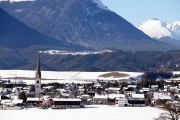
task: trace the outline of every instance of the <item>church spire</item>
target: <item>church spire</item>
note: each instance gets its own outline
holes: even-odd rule
[[[35,76],[36,77],[35,84],[35,96],[36,98],[40,98],[41,96],[41,76],[40,63],[40,53],[38,53],[38,58],[36,71]]]
[[[35,77],[39,79],[41,79],[41,75],[40,62],[40,53],[38,53],[38,59],[37,64],[36,73]]]

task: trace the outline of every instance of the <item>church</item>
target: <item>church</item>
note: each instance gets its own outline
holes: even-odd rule
[[[42,97],[41,94],[41,76],[40,61],[40,53],[38,53],[38,57],[36,70],[35,75],[35,85],[30,86],[30,87],[27,92],[27,97],[30,97],[33,98],[31,97],[40,98]]]

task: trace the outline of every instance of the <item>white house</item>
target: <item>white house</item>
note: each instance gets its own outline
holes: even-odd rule
[[[126,99],[124,94],[123,93],[121,97],[119,97],[118,102],[118,106],[120,107],[129,106],[127,98]],[[123,97],[123,95],[124,95],[124,96]]]
[[[132,88],[127,88],[129,89],[124,90],[124,93],[126,97],[132,97],[132,94],[136,94],[136,90],[135,92]]]

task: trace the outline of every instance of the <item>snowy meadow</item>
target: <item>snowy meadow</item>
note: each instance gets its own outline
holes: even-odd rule
[[[150,107],[115,107],[104,105],[88,105],[90,106],[85,106],[85,108],[71,109],[60,109],[54,110],[50,109],[46,110],[37,109],[39,108],[24,110],[26,109],[19,111],[21,110],[2,110],[1,113],[1,120],[13,120],[33,120],[31,119],[40,120],[73,120],[71,119],[78,120],[153,120],[153,119],[158,117],[160,113],[164,112],[156,108]]]
[[[96,81],[97,79],[106,80],[120,80],[127,79],[131,77],[140,79],[142,79],[138,77],[144,73],[138,72],[126,72],[118,71],[100,72],[90,72],[72,71],[41,71],[42,80],[41,83],[57,82],[60,83],[73,83],[71,82],[78,83],[87,83]],[[25,84],[34,84],[35,82],[35,71],[27,70],[0,70],[0,78],[5,79],[9,79],[9,80],[18,82],[19,81],[23,81],[27,83]],[[107,73],[113,73],[111,72],[115,72],[127,74],[129,76],[123,77],[116,77],[112,76],[108,77],[98,77],[100,76]]]

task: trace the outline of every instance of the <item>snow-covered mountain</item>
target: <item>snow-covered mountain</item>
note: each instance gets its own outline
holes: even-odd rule
[[[180,40],[180,21],[177,21],[173,23],[168,23],[161,21],[160,20],[156,18],[153,18],[149,20],[144,22],[139,25],[138,26],[137,28],[141,30],[152,38],[157,39],[163,39],[163,38],[167,39],[171,39]]]
[[[91,48],[93,48],[98,51],[103,49],[112,48],[124,50],[155,50],[170,50],[175,48],[174,46],[166,44],[158,41],[151,38],[135,27],[127,21],[122,17],[110,10],[102,4],[101,0],[52,0],[36,0],[32,2],[25,2],[22,0],[22,2],[0,2],[0,7],[13,16],[21,21],[27,25],[44,34],[64,42],[66,42]],[[154,49],[152,49],[152,46],[155,46]]]
[[[167,24],[167,27],[171,32],[174,39],[180,40],[180,21],[177,21],[171,24]]]

